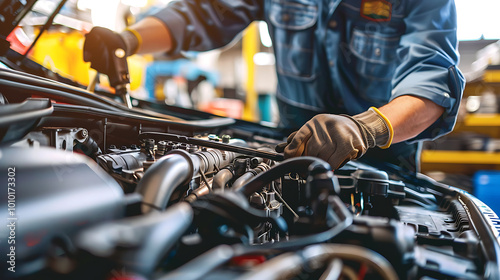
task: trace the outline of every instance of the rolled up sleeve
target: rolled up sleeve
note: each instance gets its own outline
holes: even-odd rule
[[[432,125],[416,137],[408,141],[428,139],[434,139],[451,131],[455,124],[462,95],[465,84],[465,79],[457,67],[459,59],[457,48],[456,11],[454,1],[450,0],[424,0],[420,1],[410,1],[408,15],[405,19],[406,31],[401,40],[397,55],[400,62],[392,82],[393,89],[391,99],[404,95],[411,95],[428,99],[445,108],[444,114]]]
[[[221,0],[217,1],[209,0],[185,0],[183,1],[173,1],[163,9],[152,15],[162,21],[171,32],[173,41],[173,47],[169,54],[175,54],[181,51],[193,50],[194,51],[205,51],[221,47],[227,44],[253,21],[263,19],[263,0]]]

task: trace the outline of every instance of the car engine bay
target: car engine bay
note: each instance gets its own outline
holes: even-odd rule
[[[139,100],[132,100],[136,108],[130,109],[105,97],[74,87],[10,69],[0,69],[1,98],[0,139],[1,182],[16,182],[1,194],[2,214],[10,226],[1,231],[2,250],[8,251],[2,266],[15,267],[15,275],[2,268],[2,279],[430,279],[500,279],[498,235],[498,216],[485,205],[464,191],[438,183],[421,174],[415,175],[393,166],[373,166],[359,159],[333,171],[325,161],[311,157],[301,157],[284,160],[282,155],[274,152],[274,146],[284,139],[278,129]]]

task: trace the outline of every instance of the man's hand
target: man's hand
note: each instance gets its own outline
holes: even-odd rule
[[[391,144],[393,132],[389,122],[376,108],[373,108],[361,114],[352,117],[344,115],[322,114],[316,116],[309,121],[297,131],[291,134],[288,138],[287,143],[282,143],[276,147],[276,151],[280,152],[284,152],[285,158],[295,157],[303,155],[314,156],[318,157],[328,162],[333,169],[337,169],[349,161],[360,157],[366,152],[368,148],[379,146],[386,148]]]
[[[100,27],[94,27],[86,36],[83,49],[84,53],[83,54],[84,61],[91,63],[91,67],[101,73],[108,75],[111,86],[115,87],[116,85],[130,82],[129,81],[126,57],[130,54],[130,42],[132,40],[108,29]]]

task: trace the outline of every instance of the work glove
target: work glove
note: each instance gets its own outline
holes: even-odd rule
[[[322,159],[328,162],[333,169],[338,169],[350,160],[359,158],[370,148],[377,146],[384,148],[388,148],[392,142],[393,134],[392,126],[387,118],[375,108],[373,107],[365,112],[354,116],[327,114],[321,114],[316,116],[310,120],[297,131],[289,135],[286,143],[282,143],[276,146],[276,152],[284,152],[285,158],[301,156],[314,156]]]
[[[83,58],[85,62],[90,62],[93,69],[108,76],[110,81],[110,85],[114,87],[120,84],[129,83],[128,67],[126,57],[134,53],[137,49],[139,45],[139,40],[133,31],[126,30],[120,34],[103,27],[94,27],[89,33],[85,35],[85,40],[83,48]]]

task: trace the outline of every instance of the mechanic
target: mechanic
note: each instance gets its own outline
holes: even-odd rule
[[[424,139],[434,139],[453,130],[465,82],[463,76],[457,68],[458,63],[455,4],[453,0],[194,0],[172,1],[165,8],[138,22],[120,34],[96,27],[87,36],[84,48],[84,59],[100,72],[105,73],[117,46],[124,49],[127,54],[159,52],[175,55],[188,50],[205,51],[226,45],[254,20],[266,20],[273,43],[278,79],[277,100],[280,113],[280,126],[297,131],[289,135],[287,143],[277,146],[277,151],[284,151],[286,158],[303,155],[316,156],[328,161],[335,170],[351,159],[361,157],[393,164],[410,171],[418,171],[419,142]]]

